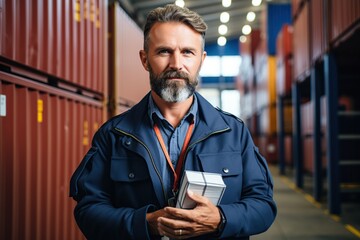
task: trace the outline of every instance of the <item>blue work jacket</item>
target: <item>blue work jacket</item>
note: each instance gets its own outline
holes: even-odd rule
[[[167,206],[167,198],[161,173],[159,161],[160,157],[155,134],[148,115],[148,94],[136,105],[128,111],[109,120],[98,130],[93,139],[91,148],[87,153],[73,175],[70,182],[70,194],[77,202],[74,212],[75,218],[81,231],[89,239],[160,239],[149,234],[146,218],[146,214]],[[198,100],[199,119],[196,125],[187,150],[184,169],[189,170],[212,172],[222,174],[226,188],[219,206],[227,220],[223,231],[216,236],[207,235],[195,239],[249,239],[250,235],[257,234],[267,230],[274,221],[276,214],[276,207],[273,197],[273,185],[272,178],[265,160],[260,154],[252,139],[248,130],[243,122],[232,115],[215,108],[200,95],[195,93]]]

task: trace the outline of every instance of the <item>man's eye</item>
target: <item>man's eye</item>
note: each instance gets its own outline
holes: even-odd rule
[[[168,54],[169,52],[169,50],[165,49],[163,49],[159,51],[159,54]]]

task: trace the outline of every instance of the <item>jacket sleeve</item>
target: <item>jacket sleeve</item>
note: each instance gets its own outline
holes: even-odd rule
[[[70,196],[74,198],[77,202],[74,212],[75,219],[79,227],[87,239],[150,239],[148,232],[146,218],[146,213],[151,212],[155,210],[155,206],[151,205],[145,206],[139,209],[127,208],[123,207],[115,208],[112,203],[112,183],[109,172],[110,166],[109,156],[111,153],[111,142],[100,130],[94,137],[91,149],[87,153],[76,170],[71,178],[70,185]]]
[[[240,201],[235,203],[221,205],[219,206],[225,215],[227,221],[220,238],[233,236],[242,237],[258,234],[267,230],[273,222],[277,213],[277,208],[273,198],[273,180],[265,159],[260,155],[258,148],[254,145],[249,132],[246,128],[240,140],[244,146],[244,150],[241,155],[243,172],[242,179],[243,183],[241,197]]]

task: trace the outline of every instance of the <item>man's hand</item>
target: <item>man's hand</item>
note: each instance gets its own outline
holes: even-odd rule
[[[162,235],[164,234],[160,234],[158,228],[158,218],[160,217],[171,218],[171,215],[167,214],[164,209],[160,209],[160,210],[154,212],[148,213],[146,214],[146,218],[149,228],[151,235]]]
[[[196,207],[190,210],[188,209],[182,209],[170,207],[163,208],[168,215],[160,216],[158,219],[158,231],[160,235],[164,235],[171,238],[180,239],[184,239],[201,235],[209,233],[215,232],[221,220],[219,210],[216,206],[212,204],[208,198],[195,194],[189,190],[188,196],[197,203]]]

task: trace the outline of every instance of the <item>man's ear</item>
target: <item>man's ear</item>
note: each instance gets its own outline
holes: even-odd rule
[[[149,71],[148,66],[147,54],[146,54],[145,50],[140,50],[139,53],[140,59],[143,66],[146,71]]]
[[[202,63],[204,61],[207,55],[207,52],[205,51],[203,51],[202,56]]]

